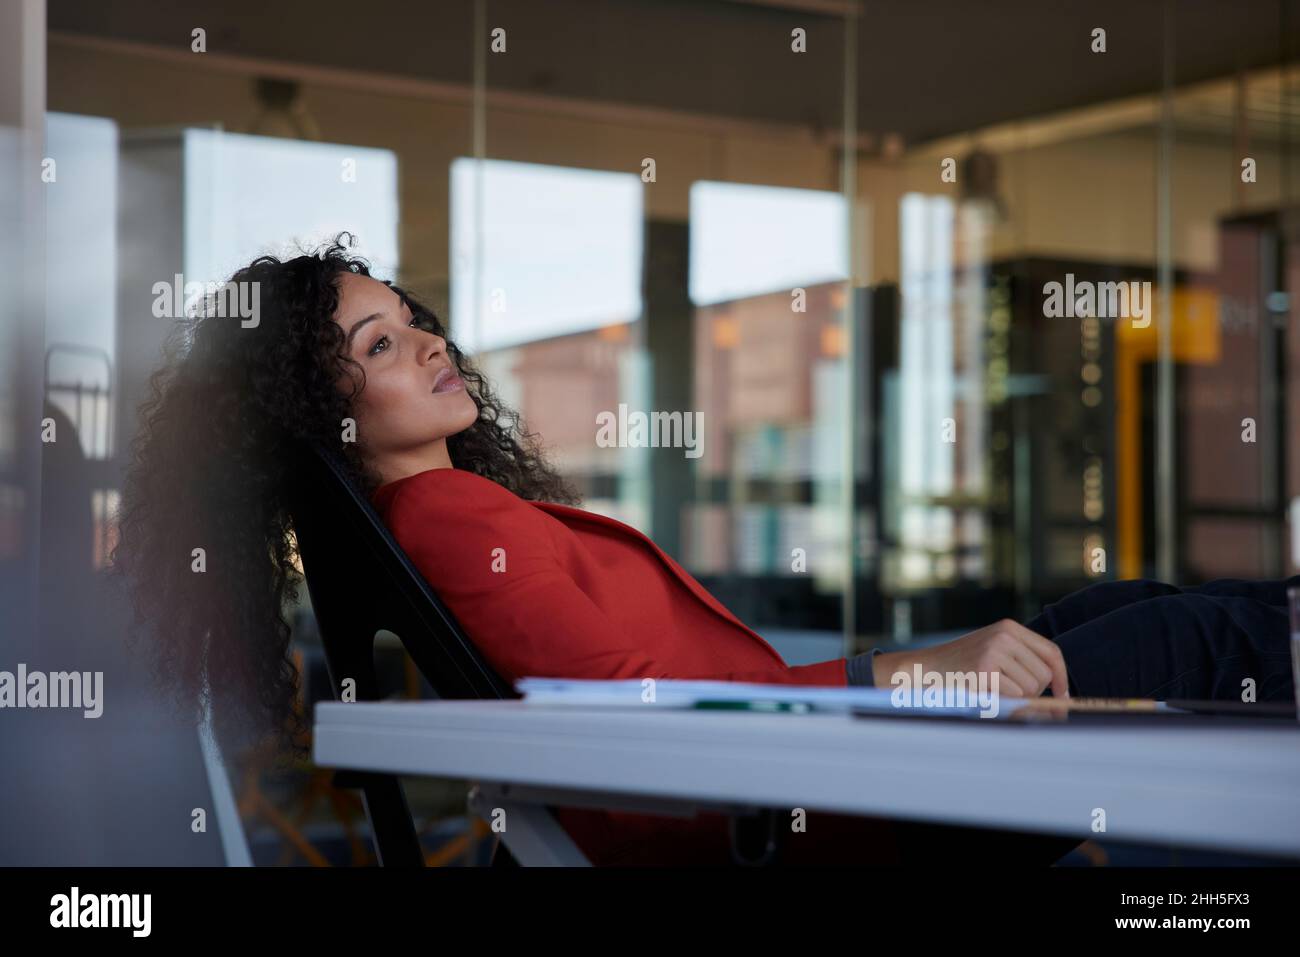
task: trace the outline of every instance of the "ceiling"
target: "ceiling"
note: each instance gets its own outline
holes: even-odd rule
[[[486,82],[490,88],[792,124],[834,131],[843,120],[845,23],[828,0],[745,0],[493,0],[484,4],[486,28],[505,27],[508,51],[487,57]],[[909,145],[994,124],[1157,91],[1161,82],[1165,3],[1160,0],[1092,0],[1086,4],[1024,0],[869,0],[856,28],[857,132],[898,135]],[[49,31],[187,50],[194,26],[205,28],[209,52],[459,84],[473,81],[474,0],[371,0],[363,5],[325,0],[230,0],[158,4],[152,0],[47,0]],[[1171,5],[1175,82],[1181,85],[1292,61],[1300,51],[1300,0],[1179,0]],[[790,53],[790,30],[807,30],[808,53]],[[1107,29],[1107,53],[1090,52],[1092,28]]]

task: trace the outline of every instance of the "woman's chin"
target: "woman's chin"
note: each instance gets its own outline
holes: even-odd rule
[[[467,393],[461,392],[460,395],[464,397],[463,402],[458,404],[454,413],[449,413],[446,420],[450,424],[449,435],[467,429],[473,425],[479,416],[479,409]]]

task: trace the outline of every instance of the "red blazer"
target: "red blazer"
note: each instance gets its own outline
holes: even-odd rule
[[[442,468],[425,471],[379,487],[371,499],[394,537],[493,668],[509,683],[526,676],[609,679],[684,678],[846,687],[846,658],[792,667],[765,641],[739,620],[645,535],[622,522],[574,507],[522,499],[496,482],[462,469]],[[683,857],[692,848],[715,856],[726,853],[726,819],[716,814],[685,820],[626,813],[557,809],[556,817],[595,864],[614,862],[622,851],[648,840],[664,850],[676,839],[678,862],[704,859]]]
[[[380,487],[372,501],[400,545],[497,672],[507,681],[529,676],[606,679],[685,678],[846,687],[846,658],[791,667],[767,642],[740,621],[667,554],[636,529],[611,518],[568,506],[522,499],[495,482],[460,468],[431,469]]]

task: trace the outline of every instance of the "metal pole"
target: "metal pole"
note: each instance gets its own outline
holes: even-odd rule
[[[1176,575],[1175,536],[1176,514],[1174,460],[1175,421],[1174,410],[1174,375],[1172,349],[1172,295],[1173,291],[1171,182],[1174,132],[1174,0],[1166,0],[1164,11],[1164,36],[1162,59],[1162,99],[1157,176],[1157,280],[1159,299],[1157,311],[1158,361],[1157,365],[1156,454],[1155,484],[1157,577],[1163,581],[1172,581]]]
[[[857,311],[856,268],[857,259],[856,186],[858,169],[856,117],[857,107],[857,73],[856,69],[858,13],[855,5],[847,10],[844,20],[843,146],[841,153],[841,189],[845,211],[845,224],[848,234],[848,277],[843,316],[845,373],[843,381],[843,488],[842,501],[845,535],[843,606],[844,655],[854,654],[857,629],[856,613],[858,528],[855,442],[857,414],[855,366],[857,359],[856,325]]]

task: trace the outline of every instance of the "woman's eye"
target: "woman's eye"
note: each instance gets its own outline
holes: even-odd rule
[[[368,355],[375,355],[381,351],[386,351],[378,348],[381,343],[385,343],[389,340],[387,336],[381,336],[375,343],[368,352]],[[422,327],[422,319],[419,315],[415,315],[407,326],[413,326]]]

